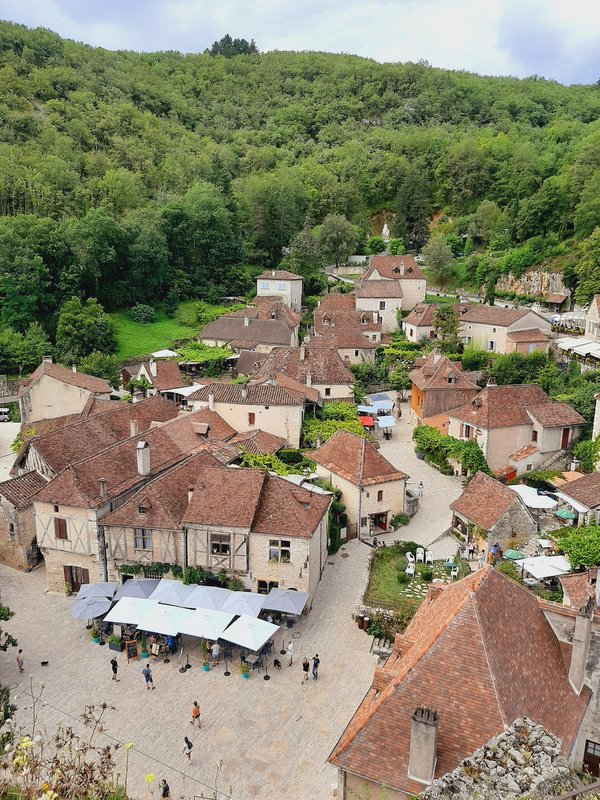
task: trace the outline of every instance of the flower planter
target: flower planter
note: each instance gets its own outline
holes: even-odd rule
[[[249,674],[247,673],[242,673],[242,679],[247,680],[249,678]]]
[[[208,663],[204,663],[203,666],[203,671],[208,672],[210,668],[210,667]]]
[[[109,640],[109,649],[114,651],[121,652],[125,649],[125,644],[122,640],[120,643],[111,643]]]
[[[149,655],[150,654],[146,651],[142,651],[141,654],[141,658],[143,659],[147,659]]]
[[[100,644],[101,639],[99,638],[101,637],[92,637],[92,642],[95,644]]]

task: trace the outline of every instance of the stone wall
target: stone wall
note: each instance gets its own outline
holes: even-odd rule
[[[19,388],[19,381],[9,381],[6,375],[0,375],[0,398],[15,397],[17,396]]]
[[[542,800],[568,791],[580,785],[580,781],[571,768],[568,761],[561,753],[561,741],[542,726],[527,718],[519,718],[502,733],[477,750],[456,769],[435,781],[420,795],[425,800],[471,800],[476,797],[482,800],[509,800],[525,796],[530,800]]]
[[[563,276],[561,272],[548,272],[536,269],[523,273],[518,279],[510,273],[500,276],[496,284],[496,289],[500,291],[505,291],[512,292],[518,295],[545,296],[555,293],[566,294],[570,294],[570,292],[565,286],[563,282]]]

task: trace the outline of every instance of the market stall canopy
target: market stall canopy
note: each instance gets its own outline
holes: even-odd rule
[[[232,592],[230,596],[222,605],[221,610],[238,615],[247,615],[251,617],[257,617],[263,606],[265,596],[250,592]]]
[[[560,555],[556,556],[540,556],[522,559],[514,562],[516,566],[528,573],[538,580],[567,574],[571,572],[571,568],[570,563],[565,556]]]
[[[382,411],[391,411],[394,404],[392,400],[378,400],[373,403],[374,408],[377,412]]]
[[[193,384],[193,385],[170,390],[168,389],[169,393],[175,394],[184,397],[186,397],[192,394],[201,389],[206,385],[202,384],[197,384]]]
[[[387,393],[383,392],[381,393],[377,393],[371,394],[367,396],[370,401],[374,404],[381,401],[390,401],[391,403],[392,399]]]
[[[88,597],[81,599],[77,599],[71,609],[71,616],[76,619],[81,620],[90,620],[102,616],[108,612],[113,602],[105,597]]]
[[[152,601],[140,598],[124,597],[118,601],[106,617],[104,621],[114,623],[130,625],[138,625],[139,620],[147,607]]]
[[[396,426],[396,421],[394,417],[390,416],[377,417],[377,425],[379,428],[386,429],[392,428]]]
[[[158,359],[166,359],[175,358],[179,356],[179,354],[172,350],[168,349],[164,349],[155,352],[151,354],[153,358]]]
[[[186,605],[185,601],[188,595],[190,594],[194,587],[189,585],[185,585],[179,581],[162,578],[150,596],[152,600],[166,604],[182,607]]]
[[[185,607],[195,609],[220,610],[223,604],[232,593],[229,589],[218,587],[202,586],[194,585],[191,592],[187,596],[185,600]]]
[[[87,584],[82,585],[76,596],[77,600],[96,597],[103,598],[112,598],[117,588],[116,582],[102,582],[101,583]]]
[[[206,608],[190,611],[190,615],[181,623],[180,633],[216,641],[220,638],[226,628],[230,625],[234,618],[234,614]]]
[[[114,597],[115,601],[125,597],[142,598],[147,599],[157,587],[159,583],[159,579],[141,579],[133,578],[126,581],[119,589]]]
[[[506,559],[515,561],[516,560],[520,560],[524,558],[524,554],[518,551],[511,549],[506,550],[502,556]]]
[[[138,624],[138,629],[149,632],[162,634],[170,636],[175,636],[181,632],[182,628],[194,612],[190,610],[154,602],[150,599],[149,605],[140,617]]]
[[[373,406],[362,405],[358,405],[357,407],[357,411],[359,415],[361,414],[370,415],[372,414],[374,409]]]
[[[309,595],[306,592],[273,588],[265,598],[263,604],[263,609],[293,614],[298,615],[302,614],[305,605]]]
[[[359,421],[363,427],[368,428],[374,428],[375,424],[375,419],[371,416],[364,416],[362,415],[358,417]]]
[[[257,651],[279,630],[278,626],[252,616],[242,615],[225,630],[221,638],[232,643],[253,651]]]
[[[507,487],[519,495],[528,508],[539,509],[553,509],[558,505],[557,501],[543,494],[539,494],[535,488],[524,485],[514,485]]]

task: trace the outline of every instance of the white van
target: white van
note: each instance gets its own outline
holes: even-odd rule
[[[9,408],[0,408],[0,422],[9,422],[10,420],[9,416],[10,412]]]

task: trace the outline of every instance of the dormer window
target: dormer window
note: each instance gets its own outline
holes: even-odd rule
[[[456,378],[453,374],[449,374],[447,380],[448,384],[455,384],[456,380]]]
[[[397,274],[401,273],[401,272],[400,268],[396,267],[395,267],[393,271],[393,272]]]
[[[362,325],[368,324],[369,320],[369,318],[365,315],[364,314],[361,318],[361,324],[364,324]]]
[[[413,268],[411,267],[409,267],[407,271],[409,275],[413,273]]]
[[[141,504],[138,508],[139,514],[146,514],[148,510],[148,508],[146,505]]]

